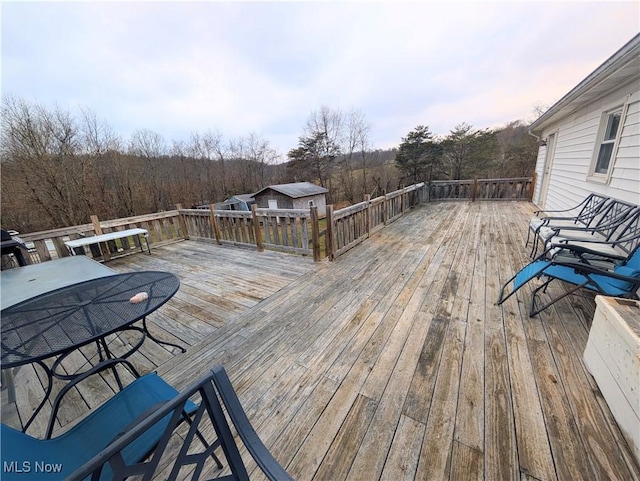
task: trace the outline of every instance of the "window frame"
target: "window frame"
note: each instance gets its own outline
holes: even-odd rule
[[[589,171],[588,180],[600,183],[609,183],[611,179],[620,142],[621,135],[624,128],[628,107],[628,102],[623,103],[603,111],[600,117],[598,132],[592,155]],[[612,145],[609,161],[605,172],[597,172],[598,162],[601,150],[604,145]],[[610,120],[616,114],[620,115],[618,126],[614,139],[605,139]]]

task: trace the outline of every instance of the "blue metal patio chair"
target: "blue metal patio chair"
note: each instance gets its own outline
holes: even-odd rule
[[[527,283],[534,278],[545,277],[545,283],[533,290],[529,315],[533,317],[559,300],[583,288],[602,295],[629,298],[637,298],[637,292],[640,287],[640,248],[636,247],[635,249],[624,262],[614,264],[608,269],[595,266],[585,262],[566,260],[558,260],[557,257],[551,260],[539,259],[527,265],[508,281],[501,289],[497,304],[501,304]],[[561,280],[574,286],[541,307],[536,307],[536,296],[539,291],[545,289],[554,279]],[[511,291],[505,297],[505,291],[511,284]]]
[[[51,420],[46,439],[37,439],[3,424],[1,426],[1,436],[2,448],[0,454],[3,470],[2,480],[27,480],[31,481],[65,479],[76,469],[101,452],[128,427],[167,402],[177,397],[179,393],[155,373],[151,373],[136,379],[70,429],[59,436],[49,439],[52,422]],[[145,457],[157,444],[170,421],[170,416],[161,417],[145,432],[132,441],[121,453],[124,462],[136,462]],[[187,399],[181,406],[178,421],[185,421],[186,417],[195,413],[198,407],[193,401]],[[98,480],[112,480],[112,470],[108,467],[93,479]],[[216,442],[210,446],[211,452],[220,444]],[[118,361],[128,363],[121,359],[111,359],[110,364]],[[220,461],[214,456],[218,466],[222,467]]]
[[[534,244],[537,239],[537,234],[541,227],[550,225],[559,227],[566,226],[574,226],[589,227],[591,223],[599,212],[610,198],[597,194],[591,193],[579,204],[568,209],[547,211],[543,210],[536,210],[530,221],[525,246],[528,245],[531,234],[533,233]],[[575,215],[562,215],[560,216],[552,214],[568,214],[572,213]],[[548,214],[540,217],[541,213]]]
[[[217,366],[212,371],[212,378],[221,399],[240,437],[248,450],[256,462],[268,479],[280,481],[293,481],[293,480],[266,448],[253,428],[244,411],[229,379],[226,372],[222,366]],[[223,446],[225,441],[223,437]]]
[[[108,479],[119,481],[134,476],[138,479],[148,480],[156,479],[162,461],[162,479],[173,480],[185,473],[185,468],[191,468],[190,479],[194,480],[201,479],[206,461],[216,447],[220,446],[225,456],[231,475],[221,470],[215,479],[240,481],[249,480],[248,473],[241,457],[220,401],[221,399],[240,437],[267,479],[274,481],[289,481],[293,480],[271,455],[253,429],[242,408],[224,369],[220,366],[150,413],[122,430],[119,436],[65,478],[69,481],[91,480],[96,481],[103,479],[104,473],[108,473]],[[169,441],[194,395],[200,398],[200,403],[192,413],[190,426],[180,445],[168,449]],[[195,434],[206,424],[210,425],[217,436],[217,444],[203,448],[193,443]],[[128,453],[149,435],[155,438],[155,447],[148,457],[136,459]],[[209,474],[206,479],[212,479]]]
[[[607,242],[599,239],[582,239],[569,236],[557,236],[550,238],[548,247],[538,259],[572,259],[606,268],[612,268],[612,264],[621,263],[627,260],[631,254],[640,244],[640,209],[635,209],[625,220]]]

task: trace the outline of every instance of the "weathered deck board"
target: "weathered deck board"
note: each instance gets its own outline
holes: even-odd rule
[[[531,287],[526,287],[500,307],[495,304],[501,285],[528,261],[524,240],[528,217],[535,208],[529,203],[490,202],[430,203],[401,218],[331,263],[267,252],[263,253],[190,241],[155,249],[152,256],[135,255],[109,263],[118,270],[160,269],[178,273],[183,284],[177,296],[152,317],[150,328],[160,337],[190,345],[186,355],[153,345],[140,352],[137,362],[146,367],[159,365],[160,375],[179,388],[205,373],[210,366],[223,362],[255,428],[277,458],[297,480],[498,479],[566,480],[581,479],[640,479],[640,470],[581,358],[594,308],[593,301],[568,297],[532,320],[527,316]],[[79,393],[75,402],[93,404],[95,385]],[[37,384],[33,390],[21,386],[18,394],[37,398]],[[551,286],[550,295],[562,286]]]
[[[216,246],[212,251],[212,244],[200,242],[181,242],[154,249],[152,255],[141,254],[113,260],[107,265],[117,271],[125,272],[139,270],[162,270],[175,273],[180,277],[181,287],[176,295],[158,311],[149,316],[147,324],[150,332],[159,339],[189,347],[221,327],[314,267],[311,259],[269,252],[259,256],[248,250]],[[91,378],[69,393],[60,410],[59,418],[64,425],[79,417],[111,396],[118,387],[111,373],[104,373],[101,377]],[[30,401],[9,405],[3,397],[3,420],[14,427],[25,422],[43,395],[46,382],[44,373],[27,366],[19,369],[16,375],[17,399]],[[148,340],[129,359],[140,373],[150,372],[179,353],[178,349],[157,344]],[[68,357],[61,366],[69,373],[86,369],[87,363],[96,353],[95,345],[88,345]],[[123,352],[136,340],[133,334],[124,333],[108,337],[110,348],[116,354]],[[36,435],[43,433],[50,410],[50,403],[36,419],[28,432]],[[51,399],[64,384],[55,379]],[[229,277],[237,280],[226,282]]]

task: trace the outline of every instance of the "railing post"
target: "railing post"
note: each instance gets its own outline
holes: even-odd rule
[[[320,236],[319,221],[317,209],[316,205],[310,207],[310,212],[312,232],[313,254],[314,261],[317,262],[321,260],[320,243]]]
[[[371,196],[368,194],[366,194],[364,199],[367,204],[365,223],[366,233],[367,233],[367,237],[370,237],[371,221]]]
[[[334,221],[333,218],[333,205],[326,205],[326,232],[325,236],[326,254],[330,262],[335,259],[335,251],[333,239],[334,239],[333,234]]]
[[[383,216],[383,225],[387,225],[388,214],[387,210],[387,206],[386,189],[382,189],[383,200],[382,204]]]
[[[475,202],[477,193],[478,181],[477,175],[474,179],[472,186],[471,199],[472,202]]]
[[[401,188],[400,201],[400,214],[403,214],[405,209],[405,187],[403,184]]]
[[[221,245],[221,236],[219,226],[217,222],[217,218],[215,216],[215,204],[211,204],[209,205],[210,213],[210,220],[213,230],[214,236],[218,245]]]
[[[531,178],[530,191],[528,196],[530,201],[532,202],[536,185],[537,179],[537,174],[538,173],[534,172]]]
[[[90,216],[94,231],[95,235],[102,235],[103,233],[98,216],[96,215],[92,215]],[[104,250],[102,252],[103,259],[106,261],[110,260],[110,255],[109,248],[108,244],[105,242],[100,244],[104,246]]]
[[[257,205],[253,204],[251,207],[252,219],[252,223],[254,231],[255,240],[258,252],[264,252],[264,247],[262,239],[262,232],[260,228],[260,221],[257,215]]]
[[[184,215],[179,211],[183,209],[182,203],[178,203],[177,205],[176,203],[176,208],[178,211],[178,219],[180,227],[182,231],[183,237],[185,240],[189,240],[189,234],[188,229]]]

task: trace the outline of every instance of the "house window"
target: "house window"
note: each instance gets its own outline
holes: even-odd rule
[[[622,117],[622,109],[617,110],[609,113],[604,116],[601,126],[601,133],[599,136],[600,142],[597,146],[597,155],[595,165],[593,171],[596,174],[607,174],[611,165],[614,154]]]

